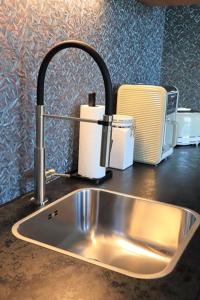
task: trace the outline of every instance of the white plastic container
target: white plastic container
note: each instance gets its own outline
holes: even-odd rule
[[[133,117],[125,115],[114,115],[113,118],[112,139],[113,141],[111,150],[110,161],[110,167],[123,170],[127,168],[133,164],[134,148],[134,122]]]

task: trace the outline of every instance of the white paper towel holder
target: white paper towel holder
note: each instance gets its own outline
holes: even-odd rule
[[[100,170],[95,172],[90,170],[90,168],[88,169],[87,163],[82,165],[81,161],[89,158],[85,158],[85,155],[83,155],[82,151],[80,155],[80,148],[84,139],[84,152],[85,150],[85,139],[81,138],[81,136],[79,136],[79,159],[78,164],[81,163],[80,167],[80,169],[78,165],[78,169],[77,172],[73,173],[72,176],[81,179],[86,180],[95,184],[100,184],[104,182],[106,180],[112,177],[112,171],[110,170],[102,170],[102,167],[95,162],[95,164],[94,168],[98,168],[96,169]],[[102,113],[103,115],[105,112],[103,108],[103,106],[96,105],[96,94],[97,93],[93,92],[88,94],[88,105],[82,105],[82,108],[85,110],[89,109],[91,114],[95,113],[93,109],[97,108],[98,112],[99,113],[99,109]],[[93,118],[95,119],[94,115],[87,117],[89,116],[81,116],[81,112],[80,114],[80,118]],[[98,149],[96,155],[98,156],[94,158],[96,162],[100,158],[100,153],[98,153]],[[87,146],[91,149],[93,149],[93,144],[91,144]],[[98,172],[103,173],[99,176]],[[98,177],[95,177],[95,173],[96,175],[98,174]],[[97,143],[94,147],[96,147],[97,144],[98,146],[98,141]],[[89,125],[92,126],[96,126],[94,125]],[[97,119],[99,119],[99,115]],[[81,130],[80,133],[78,134],[81,134]],[[102,137],[99,138],[102,139]],[[80,125],[81,127],[81,122]]]

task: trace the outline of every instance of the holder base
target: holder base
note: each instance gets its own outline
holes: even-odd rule
[[[99,178],[93,178],[85,177],[80,175],[76,172],[70,174],[70,177],[79,179],[87,181],[93,183],[97,185],[101,184],[107,180],[111,178],[112,178],[112,174],[113,174],[111,170],[107,170],[106,173],[107,174],[103,177]]]

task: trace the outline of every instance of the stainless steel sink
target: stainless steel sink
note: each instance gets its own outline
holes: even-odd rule
[[[15,236],[21,239],[83,260],[136,278],[156,278],[164,276],[172,271],[180,257],[200,223],[200,216],[194,211],[184,208],[110,191],[98,189],[80,189],[69,194],[41,209],[18,222],[13,226],[12,231]]]

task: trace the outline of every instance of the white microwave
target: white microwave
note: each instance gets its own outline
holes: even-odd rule
[[[143,85],[139,84],[137,85],[121,85],[118,90],[117,95],[117,114],[125,114],[133,116],[136,125],[135,136],[134,161],[156,165],[173,153],[173,149],[176,144],[177,133],[176,116],[178,101],[178,89],[172,86],[161,86]]]

